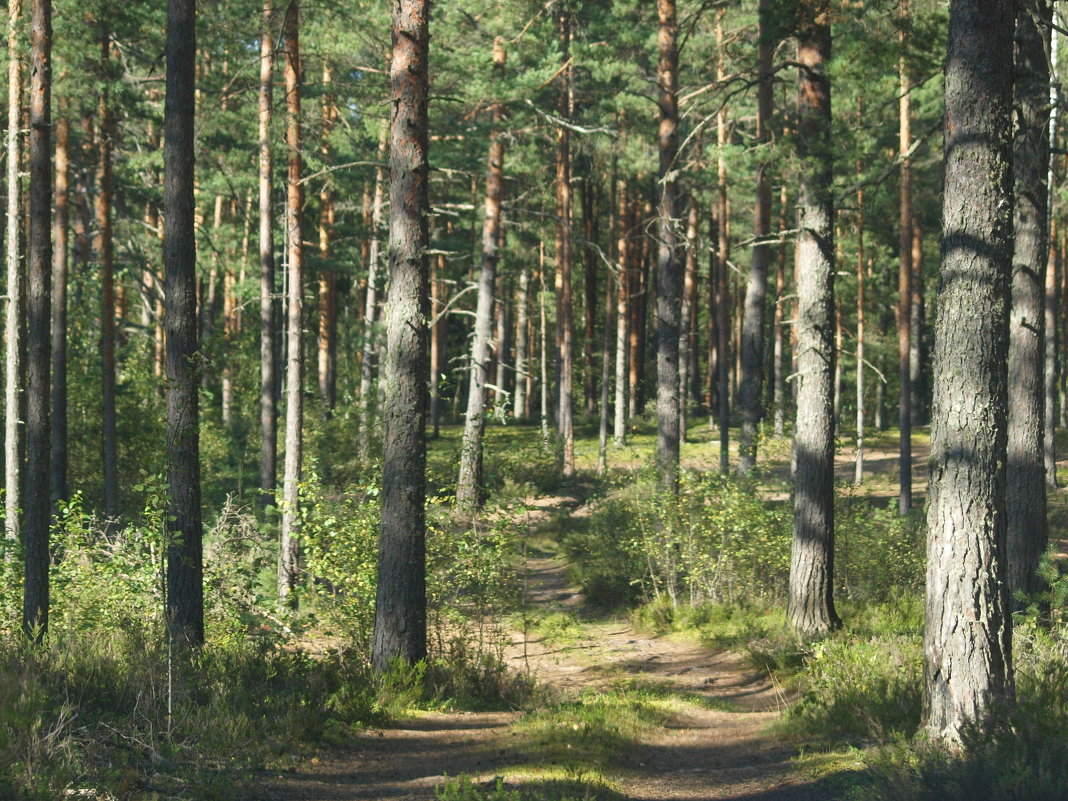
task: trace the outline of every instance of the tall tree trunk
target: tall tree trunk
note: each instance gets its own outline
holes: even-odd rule
[[[19,205],[21,197],[19,132],[21,128],[20,106],[22,86],[19,38],[19,23],[22,5],[21,0],[11,0],[8,5],[8,124],[6,140],[7,150],[6,288],[5,341],[5,529],[7,539],[14,540],[20,537],[22,506],[21,490],[23,477],[19,443],[21,435],[20,419],[22,386],[21,343],[23,327],[21,318],[24,290],[20,250],[20,214]]]
[[[332,415],[336,400],[337,327],[338,319],[337,273],[331,266],[325,266],[319,272],[318,380],[319,394],[324,416],[328,417]],[[334,207],[330,181],[325,179],[320,195],[319,254],[325,265],[329,265],[331,261],[331,240],[334,223]],[[334,96],[330,89],[332,74],[329,65],[323,64],[323,83],[327,90],[322,101],[322,138],[321,155],[325,164],[331,163],[331,151],[329,139],[337,114]]]
[[[517,421],[527,418],[528,399],[526,390],[529,369],[528,362],[528,317],[530,270],[525,263],[521,266],[516,299],[516,328],[515,385],[513,415]]]
[[[425,440],[426,376],[428,364],[427,217],[429,209],[427,194],[428,16],[429,0],[393,0],[393,54],[391,66],[392,103],[390,160],[391,164],[390,245],[390,299],[387,319],[385,436],[375,626],[372,660],[376,670],[384,671],[397,659],[413,664],[426,656],[425,541]]]
[[[923,233],[921,221],[914,207],[910,224],[911,236],[911,260],[912,272],[911,287],[909,362],[910,376],[910,411],[912,426],[929,422],[929,411],[927,407],[923,368],[924,354],[922,331],[925,317],[923,259]]]
[[[493,129],[490,136],[482,234],[482,264],[479,282],[474,337],[472,343],[468,400],[456,492],[457,507],[465,514],[472,515],[482,504],[483,437],[485,426],[486,387],[490,363],[494,305],[501,229],[501,208],[503,184],[504,141],[502,129],[503,109],[500,103],[493,103]],[[493,58],[493,82],[498,85],[503,76],[506,56],[502,37],[494,41]]]
[[[54,243],[53,258],[53,282],[51,336],[53,363],[51,452],[51,493],[53,501],[66,501],[69,496],[67,470],[68,466],[67,363],[67,300],[69,236],[69,145],[70,121],[65,112],[56,123]]]
[[[898,332],[899,372],[899,514],[908,514],[912,507],[911,406],[912,395],[910,358],[911,346],[912,251],[911,222],[911,167],[908,155],[911,145],[910,82],[907,67],[906,49],[909,15],[908,0],[900,0],[900,15],[902,26],[899,39],[901,50],[899,61],[899,156],[901,160],[899,203],[899,293],[897,326]]]
[[[1057,385],[1061,366],[1059,358],[1060,340],[1057,323],[1058,306],[1057,299],[1057,290],[1059,275],[1064,266],[1058,263],[1056,244],[1058,240],[1053,204],[1054,173],[1052,155],[1057,143],[1057,112],[1060,99],[1059,76],[1053,74],[1050,81],[1050,113],[1048,139],[1049,151],[1051,155],[1047,177],[1047,220],[1049,224],[1048,250],[1044,308],[1045,344],[1044,388],[1045,392],[1044,411],[1044,466],[1046,486],[1050,489],[1057,489],[1055,436],[1058,410]],[[1055,69],[1058,63],[1060,32],[1054,28],[1051,32],[1051,62]]]
[[[430,417],[434,439],[440,435],[441,400],[441,378],[446,363],[445,344],[445,308],[444,285],[441,276],[446,266],[444,254],[439,254],[431,264],[430,288],[431,294],[431,314],[434,321],[431,326],[430,365],[431,376],[430,395]],[[516,418],[520,417],[517,411]]]
[[[865,423],[864,404],[865,384],[864,380],[865,338],[865,270],[864,229],[865,221],[863,188],[858,180],[858,187],[856,191],[857,211],[857,322],[856,345],[856,454],[854,476],[854,483],[858,486],[862,484],[864,471],[864,443]],[[859,159],[856,163],[856,171],[859,177],[862,168]],[[862,108],[858,99],[858,117],[863,117]]]
[[[272,214],[272,164],[271,141],[273,36],[273,0],[264,0],[261,27],[258,121],[259,150],[258,159],[258,191],[260,298],[260,424],[262,436],[260,470],[261,501],[264,507],[274,505],[277,482],[277,377],[275,307],[275,265]]]
[[[1009,0],[952,0],[945,75],[943,231],[935,337],[931,462],[929,496],[925,638],[926,728],[933,740],[958,745],[964,726],[982,721],[995,705],[1012,699],[1011,634],[1006,576],[1005,485],[1008,328],[1013,225],[1012,214],[1012,53],[1016,3]]]
[[[200,645],[204,642],[201,497],[199,443],[198,369],[199,353],[196,295],[196,256],[194,218],[194,134],[195,38],[196,0],[169,0],[167,17],[166,88],[164,128],[164,234],[167,438],[168,487],[166,526],[168,536],[166,590],[166,614],[171,638],[190,645]]]
[[[1038,563],[1048,544],[1047,507],[1044,455],[1044,299],[1048,241],[1047,220],[1049,152],[1048,127],[1050,74],[1047,64],[1048,28],[1040,29],[1037,20],[1051,20],[1047,0],[1022,0],[1019,5],[1016,27],[1013,170],[1015,183],[1014,233],[1008,363],[1008,428],[1006,474],[1007,555],[1009,592],[1031,595],[1040,590],[1043,583],[1037,573]]]
[[[557,126],[557,171],[556,178],[557,208],[556,251],[558,296],[557,307],[559,350],[559,374],[557,427],[561,442],[561,473],[566,478],[573,476],[575,471],[573,427],[573,383],[574,361],[572,276],[573,246],[571,230],[571,165],[570,132],[567,127]],[[571,70],[569,64],[570,55],[571,17],[567,11],[560,13],[558,22],[560,31],[561,55],[565,65],[561,74],[560,113],[565,120],[571,116]]]
[[[49,502],[50,454],[50,347],[52,246],[51,79],[52,9],[51,0],[31,0],[31,32],[29,162],[30,211],[28,225],[27,386],[26,442],[27,446],[24,545],[24,599],[22,624],[24,632],[36,640],[47,632],[49,604],[49,530],[51,506]]]
[[[369,457],[374,367],[374,358],[377,347],[375,324],[377,305],[377,289],[380,255],[380,237],[384,211],[385,173],[383,165],[389,146],[389,132],[383,127],[379,143],[374,192],[372,206],[370,244],[368,252],[367,273],[367,288],[365,298],[361,372],[359,391],[359,412],[358,416],[359,434],[357,446],[358,458],[361,465],[367,464]]]
[[[659,171],[657,321],[657,402],[658,432],[656,458],[660,491],[677,493],[679,484],[680,420],[679,350],[682,277],[678,254],[676,225],[677,205],[676,159],[678,152],[678,114],[677,91],[678,65],[676,12],[675,0],[658,0],[659,43]]]
[[[612,317],[616,302],[616,294],[611,291],[605,291],[605,301],[604,322],[602,335],[600,407],[597,469],[599,475],[604,476],[607,470],[607,453],[610,409],[609,404],[610,393],[609,389],[612,372],[612,342],[615,336],[615,332],[612,327]],[[612,232],[610,227],[610,237]],[[609,285],[611,279],[609,275]]]
[[[740,400],[741,424],[739,440],[739,472],[743,475],[751,474],[756,468],[757,428],[760,419],[764,357],[765,316],[768,270],[771,257],[771,246],[765,241],[770,235],[771,191],[767,173],[770,165],[763,160],[757,164],[756,185],[756,200],[754,208],[754,244],[746,292],[741,343],[741,395]],[[768,127],[772,103],[772,61],[774,46],[769,30],[770,0],[760,0],[758,14],[758,66],[756,146],[765,150],[770,139]]]
[[[826,70],[831,56],[831,33],[822,2],[806,7],[798,44],[799,79],[798,84],[798,149],[802,164],[797,205],[799,225],[797,273],[797,408],[794,443],[795,478],[794,501],[794,528],[791,563],[788,619],[795,630],[806,635],[822,634],[841,625],[833,601],[834,571],[834,461],[833,375],[835,363],[833,201],[831,192],[833,156],[831,148],[831,86]]]
[[[116,314],[114,260],[112,222],[112,127],[110,117],[108,83],[109,78],[111,41],[109,30],[105,27],[101,35],[100,50],[100,65],[105,81],[98,98],[98,116],[97,135],[98,141],[97,190],[95,205],[97,232],[95,249],[99,260],[101,287],[100,321],[101,327],[102,405],[102,439],[104,494],[104,517],[113,522],[118,514],[118,457],[116,391]]]
[[[540,380],[539,384],[540,400],[540,420],[543,441],[547,448],[550,442],[549,417],[547,347],[547,327],[545,303],[545,295],[546,291],[545,274],[544,243],[539,244],[539,280],[540,284],[539,301],[540,345]]]
[[[787,246],[784,241],[779,246],[776,262],[776,298],[773,322],[774,332],[773,356],[775,365],[775,377],[773,393],[775,413],[774,424],[775,437],[784,437],[787,406],[787,378],[790,372],[791,362],[785,340],[785,307],[787,300],[785,295]],[[785,231],[787,227],[787,207],[788,203],[787,190],[785,184],[781,187],[780,204],[780,230]]]
[[[679,420],[680,442],[685,442],[688,423],[688,408],[691,398],[691,389],[693,361],[691,357],[695,348],[693,320],[696,314],[698,211],[696,199],[691,191],[689,196],[686,235],[685,269],[681,303],[679,350]]]
[[[597,413],[597,383],[594,360],[596,329],[597,292],[598,282],[597,278],[598,260],[595,248],[598,236],[598,222],[595,191],[591,183],[594,166],[587,160],[584,164],[586,174],[581,184],[582,195],[581,200],[583,215],[583,234],[585,241],[583,249],[584,309],[584,393],[586,413],[589,418]]]
[[[730,398],[729,379],[730,363],[729,290],[730,284],[728,267],[730,240],[728,219],[729,207],[727,192],[727,170],[724,152],[728,141],[728,132],[725,108],[721,107],[717,114],[717,143],[718,147],[717,168],[717,250],[716,261],[719,267],[716,308],[715,313],[718,331],[717,354],[717,371],[720,472],[725,475],[729,472],[729,444]],[[726,79],[723,21],[725,9],[720,9],[717,16],[716,29],[717,51],[717,80],[721,82]]]
[[[618,203],[617,218],[618,236],[616,248],[616,316],[615,395],[613,429],[614,444],[618,447],[623,447],[626,443],[626,426],[628,377],[627,372],[629,300],[629,229],[631,221],[629,211],[626,182],[620,178],[617,189],[617,199]]]
[[[299,41],[299,1],[291,0],[284,21],[284,54],[285,62],[287,173],[286,227],[288,252],[287,280],[286,377],[286,413],[282,516],[278,580],[278,597],[293,607],[297,602],[296,591],[299,575],[300,533],[299,488],[302,465],[303,382],[304,370],[302,340],[304,271],[303,266],[303,203],[301,137],[301,63]]]

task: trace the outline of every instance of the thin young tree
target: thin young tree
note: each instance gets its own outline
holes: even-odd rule
[[[390,127],[390,297],[386,321],[387,337],[384,371],[385,427],[378,571],[372,663],[381,672],[397,660],[412,664],[426,656],[425,517],[426,415],[428,355],[428,172],[428,100],[429,0],[392,0],[391,118]]]
[[[330,266],[332,257],[331,243],[335,221],[335,210],[331,182],[327,179],[320,190],[319,256],[324,265],[319,273],[318,379],[319,394],[323,415],[328,418],[332,416],[336,401],[338,316],[337,270]],[[330,164],[332,155],[330,138],[338,113],[335,96],[332,87],[332,71],[329,64],[324,64],[322,77],[325,93],[322,102],[321,118],[322,122],[320,155],[324,163]]]
[[[261,503],[265,507],[275,504],[274,494],[277,484],[277,407],[276,380],[275,267],[273,235],[271,122],[273,105],[272,97],[273,91],[272,73],[273,53],[272,29],[274,13],[272,0],[265,0],[262,11],[259,74],[258,117],[258,197],[260,304],[260,416],[261,438],[260,481]]]
[[[995,706],[1012,700],[1011,636],[1006,575],[1005,489],[1008,323],[1012,253],[1012,155],[1013,47],[1016,3],[1011,0],[951,0],[945,78],[943,232],[933,360],[933,393],[924,647],[927,733],[935,740],[957,746],[966,725],[982,722]]]
[[[627,369],[629,304],[629,282],[628,277],[629,253],[629,228],[630,222],[627,187],[626,180],[619,179],[617,189],[617,224],[618,232],[616,250],[616,309],[614,413],[613,418],[613,440],[616,447],[623,447],[626,443],[627,387]]]
[[[679,486],[680,426],[679,344],[682,283],[682,266],[678,258],[677,207],[678,104],[677,93],[678,68],[677,29],[675,0],[658,0],[659,172],[657,307],[657,407],[658,427],[656,458],[660,491],[677,493]]]
[[[831,143],[831,87],[827,69],[831,54],[831,35],[826,0],[813,0],[802,5],[802,22],[798,35],[798,150],[802,165],[798,185],[797,296],[797,401],[794,444],[795,481],[794,492],[794,523],[787,618],[794,629],[805,636],[825,633],[841,625],[833,601],[834,555],[834,445],[833,384],[835,357],[834,266],[834,210],[831,190],[833,163]]]
[[[94,248],[99,260],[101,289],[100,300],[100,335],[103,475],[104,501],[104,517],[111,523],[117,518],[119,511],[116,358],[117,333],[113,222],[113,127],[111,119],[110,84],[112,39],[106,22],[101,22],[100,42],[100,67],[102,83],[98,96],[97,115],[97,131],[98,156],[96,176],[97,189],[94,204],[97,231]]]
[[[167,438],[167,479],[166,530],[167,534],[166,617],[171,640],[194,647],[204,642],[201,495],[199,447],[199,355],[197,307],[194,190],[194,113],[196,35],[196,0],[167,0],[166,87],[164,114],[164,238]]]
[[[300,528],[299,487],[302,466],[303,382],[304,372],[302,328],[303,320],[303,195],[301,139],[301,70],[299,36],[300,21],[298,0],[291,0],[286,12],[283,29],[285,66],[287,174],[286,231],[288,262],[287,266],[286,373],[286,415],[282,513],[278,578],[278,597],[293,606],[297,601],[296,592],[299,576]]]
[[[373,400],[374,359],[378,348],[376,333],[376,319],[378,304],[377,286],[379,273],[381,230],[385,206],[386,176],[383,165],[389,146],[389,131],[384,125],[380,137],[370,220],[371,227],[367,261],[367,278],[362,339],[362,356],[359,389],[358,427],[359,434],[357,448],[358,461],[365,465],[369,459]]]
[[[1008,363],[1008,427],[1006,497],[1009,591],[1032,595],[1042,587],[1037,568],[1048,541],[1046,480],[1044,458],[1044,324],[1045,278],[1048,244],[1047,219],[1049,151],[1048,129],[1050,73],[1047,63],[1048,28],[1040,28],[1038,20],[1050,21],[1050,8],[1046,0],[1023,0],[1019,3],[1015,39],[1015,126],[1013,156],[1014,182],[1014,233]]]
[[[24,581],[23,630],[29,637],[41,638],[47,632],[49,605],[49,536],[51,505],[49,501],[50,457],[50,397],[52,229],[51,79],[52,11],[51,0],[31,0],[31,27],[29,165],[30,212],[28,224],[27,389],[26,443],[27,449],[24,531]]]
[[[556,188],[557,206],[556,243],[557,283],[557,334],[559,358],[559,376],[557,426],[561,447],[561,473],[565,478],[573,476],[575,471],[573,421],[573,380],[574,362],[572,273],[573,261],[573,247],[571,227],[571,210],[572,202],[570,129],[560,124],[557,128]],[[572,96],[572,71],[570,65],[570,48],[572,21],[569,11],[564,10],[557,16],[563,64],[560,74],[559,113],[565,120],[571,116]]]
[[[19,39],[19,29],[22,5],[21,0],[11,0],[8,5],[8,111],[6,141],[7,170],[6,175],[7,204],[6,209],[5,400],[5,533],[9,541],[20,537],[22,506],[21,490],[23,476],[19,445],[21,434],[20,418],[22,386],[21,343],[23,329],[21,315],[24,288],[20,249],[19,203],[21,198],[20,161],[20,141],[22,78]]]
[[[67,303],[69,233],[70,120],[61,105],[61,115],[56,125],[55,168],[55,199],[51,341],[53,365],[51,451],[50,463],[51,477],[51,493],[53,501],[65,501],[69,497],[68,474]]]
[[[767,241],[771,228],[771,189],[768,174],[770,166],[763,152],[756,167],[756,200],[754,206],[754,244],[746,289],[741,338],[741,363],[739,457],[738,468],[741,475],[750,475],[756,468],[757,428],[761,415],[761,403],[764,362],[765,316],[768,272],[771,258],[771,246]],[[766,152],[770,137],[768,128],[772,104],[772,62],[774,47],[769,28],[771,0],[760,0],[758,8],[757,83],[757,109],[755,146]]]
[[[468,399],[456,492],[457,507],[466,514],[473,514],[481,506],[483,451],[483,442],[486,414],[486,389],[490,367],[493,314],[501,233],[501,213],[504,157],[503,106],[497,101],[492,108],[492,130],[490,135],[482,232],[482,263],[479,281],[474,336],[472,342]],[[497,36],[493,48],[493,82],[499,84],[505,67],[506,57],[503,38]]]

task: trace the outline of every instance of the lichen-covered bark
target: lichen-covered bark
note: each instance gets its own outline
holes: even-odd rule
[[[1008,367],[1008,423],[1006,497],[1009,591],[1031,594],[1039,590],[1042,583],[1037,574],[1038,562],[1048,543],[1047,506],[1043,441],[1044,419],[1045,274],[1047,255],[1047,178],[1049,159],[1047,128],[1050,77],[1046,59],[1046,34],[1034,21],[1050,17],[1046,0],[1021,0],[1016,25],[1015,133],[1013,158],[1015,187],[1014,234]]]
[[[802,164],[797,205],[799,234],[797,242],[797,405],[794,442],[795,485],[794,490],[794,518],[788,620],[798,632],[808,635],[824,633],[840,625],[833,603],[834,529],[834,485],[833,462],[834,444],[833,383],[835,361],[834,266],[831,129],[831,86],[826,71],[831,52],[831,32],[818,3],[808,7],[798,44],[798,149]]]
[[[383,378],[385,403],[383,410],[385,426],[377,593],[372,660],[376,670],[386,670],[395,659],[413,664],[426,656],[425,548],[426,380],[428,365],[428,265],[427,261],[428,167],[428,0],[392,0],[392,32],[390,153],[391,193],[389,246],[390,292],[386,323],[387,344]]]
[[[1012,698],[1011,643],[1005,576],[1005,484],[1008,322],[1012,241],[1012,41],[1016,4],[1010,0],[954,0],[951,4],[945,79],[943,234],[935,334],[931,464],[929,491],[925,639],[926,729],[936,741],[959,743],[962,727],[985,716],[995,704]]]
[[[30,203],[27,238],[28,245],[26,475],[26,504],[23,535],[25,572],[24,579],[23,630],[31,636],[43,636],[47,629],[49,600],[49,529],[51,507],[49,493],[51,441],[50,433],[51,277],[52,266],[51,215],[52,185],[51,154],[51,76],[52,8],[50,0],[33,0],[31,7],[30,120],[29,143]]]
[[[474,336],[472,342],[469,390],[456,493],[457,507],[470,515],[481,505],[481,493],[487,381],[491,357],[491,346],[497,270],[501,232],[501,210],[503,183],[504,139],[500,127],[503,120],[503,108],[495,103],[493,114],[494,129],[491,133],[488,158],[482,236],[482,264],[479,283]],[[498,38],[494,47],[493,61],[495,77],[498,81],[506,63],[502,39]]]
[[[765,315],[768,273],[772,246],[760,240],[767,238],[770,232],[771,194],[767,163],[761,160],[756,169],[756,196],[754,208],[754,237],[758,240],[753,249],[745,296],[741,343],[740,429],[739,438],[739,473],[746,476],[756,470],[757,428],[761,415],[761,400],[764,363]],[[772,103],[772,60],[774,47],[769,30],[770,0],[760,0],[758,14],[758,64],[756,145],[766,147],[770,139],[768,127]]]
[[[678,66],[676,9],[674,0],[658,0],[659,88],[659,175],[657,309],[657,408],[658,428],[656,459],[660,491],[677,493],[679,480],[680,426],[679,347],[682,283],[682,266],[678,257],[676,159],[678,152],[678,113],[677,90]]]
[[[195,36],[196,0],[169,0],[167,17],[166,90],[164,117],[164,237],[167,440],[167,473],[168,487],[166,529],[168,535],[166,597],[168,628],[173,638],[195,646],[204,643],[201,496],[199,450],[199,351],[196,288],[196,256],[194,222],[194,97],[196,40]]]

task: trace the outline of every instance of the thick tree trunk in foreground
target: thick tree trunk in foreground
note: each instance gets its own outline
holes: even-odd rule
[[[799,179],[798,216],[800,232],[797,243],[797,407],[794,442],[795,481],[794,496],[794,527],[790,575],[789,622],[797,632],[810,636],[824,633],[841,625],[833,603],[834,529],[834,442],[833,383],[835,356],[833,202],[831,192],[832,168],[830,83],[826,71],[831,52],[831,30],[823,12],[811,8],[799,34],[798,59],[801,65],[798,87],[798,150],[804,167]]]
[[[658,0],[659,38],[659,175],[657,307],[657,440],[656,461],[660,491],[678,493],[679,482],[680,432],[679,340],[680,336],[680,308],[682,288],[682,268],[679,260],[676,228],[677,204],[676,158],[678,151],[678,108],[676,88],[678,73],[677,30],[675,0]]]
[[[301,70],[299,40],[299,2],[292,0],[287,10],[284,25],[285,84],[286,94],[286,137],[288,160],[286,217],[287,244],[288,248],[286,354],[286,414],[282,517],[278,579],[278,597],[294,607],[297,601],[295,591],[298,583],[300,538],[299,489],[302,464],[303,383],[304,369],[302,342],[303,304],[303,202],[300,105],[301,101]]]
[[[414,664],[426,656],[425,541],[425,442],[426,377],[428,362],[427,299],[428,127],[428,0],[393,0],[392,26],[391,101],[390,297],[387,318],[387,344],[384,376],[386,405],[377,595],[372,661],[378,671],[386,670],[395,659]]]
[[[260,478],[261,500],[264,507],[276,504],[274,496],[277,483],[277,403],[276,384],[277,380],[275,306],[274,298],[275,268],[272,216],[272,156],[270,143],[272,106],[272,78],[273,44],[272,38],[273,0],[265,0],[262,13],[260,57],[258,123],[259,141],[258,174],[259,260],[260,274],[260,407],[261,447]]]
[[[116,392],[116,304],[112,215],[113,196],[112,135],[107,77],[110,66],[111,38],[106,28],[101,39],[100,64],[106,78],[98,99],[98,120],[97,131],[98,143],[97,192],[95,202],[97,233],[95,249],[99,260],[101,287],[100,318],[101,330],[100,339],[102,381],[102,439],[104,494],[104,517],[113,522],[119,513],[118,482],[118,450]]]
[[[942,255],[935,337],[931,464],[929,497],[925,636],[926,728],[932,739],[953,745],[960,743],[962,728],[985,717],[997,705],[1012,699],[1011,635],[1006,577],[1005,486],[1008,324],[1012,247],[1012,52],[1016,2],[1009,0],[952,0],[945,77],[946,92]]]
[[[53,280],[51,337],[53,365],[51,451],[51,493],[53,501],[66,501],[69,496],[67,470],[68,466],[67,361],[67,300],[69,224],[69,119],[65,114],[58,121],[56,127],[54,243],[53,258]]]
[[[899,156],[902,160],[901,166],[899,204],[899,293],[897,326],[898,332],[900,390],[899,395],[899,514],[906,515],[912,507],[911,425],[912,415],[911,360],[912,259],[911,206],[911,168],[908,154],[911,144],[910,84],[905,53],[906,32],[903,26],[900,38],[901,53],[899,63]],[[908,0],[900,0],[900,12],[903,23],[908,21]]]
[[[32,0],[31,43],[30,128],[29,134],[30,212],[28,224],[27,385],[26,442],[27,446],[25,527],[23,533],[25,574],[24,580],[23,630],[28,636],[41,637],[47,632],[49,604],[49,530],[51,506],[49,496],[50,464],[50,368],[51,340],[50,331],[52,252],[51,204],[52,200],[51,127],[51,77],[52,9],[51,0]]]
[[[23,277],[20,255],[19,205],[21,197],[19,132],[21,125],[20,103],[22,84],[18,31],[22,5],[21,0],[11,0],[8,5],[8,113],[6,143],[7,157],[6,189],[7,193],[6,220],[5,389],[5,532],[8,539],[15,540],[21,535],[22,471],[19,442],[22,435],[20,423],[22,383],[21,357]]]
[[[471,515],[482,505],[483,439],[485,426],[486,388],[490,365],[493,318],[501,228],[501,209],[503,182],[504,138],[500,129],[503,121],[503,110],[500,104],[493,104],[493,130],[490,136],[482,234],[482,265],[479,283],[474,335],[472,343],[468,400],[456,492],[457,507],[465,514]],[[494,82],[498,83],[502,77],[506,58],[502,39],[498,38],[494,44],[493,58]]]
[[[1008,414],[1006,494],[1009,593],[1035,594],[1043,584],[1037,573],[1038,563],[1048,544],[1047,507],[1044,455],[1044,381],[1045,275],[1047,256],[1047,177],[1050,157],[1047,132],[1050,75],[1046,59],[1046,30],[1039,28],[1036,19],[1049,19],[1050,13],[1046,0],[1021,0],[1016,27],[1015,125],[1013,164],[1015,185],[1014,232],[1008,362]]]
[[[741,343],[741,385],[740,400],[741,424],[739,440],[739,474],[750,475],[756,468],[757,428],[761,415],[762,380],[764,373],[764,350],[767,279],[772,247],[764,241],[770,235],[771,191],[767,173],[770,165],[762,160],[757,166],[754,218],[754,237],[757,241],[753,248],[746,292]],[[770,0],[761,0],[758,13],[758,68],[756,145],[766,147],[770,139],[768,128],[772,102],[772,60],[774,47],[769,29]]]
[[[194,134],[195,36],[196,0],[168,0],[164,161],[164,234],[167,437],[168,485],[166,528],[169,540],[167,555],[166,612],[170,637],[190,645],[201,645],[204,640],[201,498],[199,447],[198,371],[199,367],[194,216]]]

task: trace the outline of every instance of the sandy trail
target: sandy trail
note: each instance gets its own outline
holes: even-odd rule
[[[662,682],[669,691],[701,702],[627,751],[624,769],[614,776],[626,798],[641,801],[733,799],[737,801],[813,801],[826,798],[788,765],[794,750],[767,732],[786,702],[771,680],[749,668],[737,655],[713,652],[670,636],[658,637],[635,632],[626,622],[587,622],[578,637],[548,640],[515,631],[504,655],[517,670],[527,670],[565,698],[592,687],[604,689],[623,681],[651,687]],[[386,799],[434,800],[434,788],[447,776],[466,774],[481,782],[508,776],[521,767],[510,728],[520,712],[426,714],[398,724],[396,728],[370,730],[359,735],[350,750],[338,752],[289,772],[266,777],[250,798],[266,801],[356,801]],[[526,561],[526,602],[531,609],[583,614],[583,597],[567,580],[566,565],[554,559],[534,557]],[[543,525],[580,507],[578,498],[541,499],[530,515],[530,526]]]

